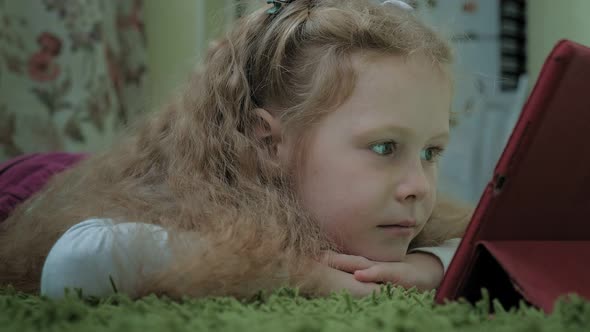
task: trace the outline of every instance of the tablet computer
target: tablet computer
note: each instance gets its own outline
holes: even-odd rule
[[[522,299],[550,312],[557,297],[573,292],[590,299],[590,49],[574,42],[561,40],[546,60],[536,84],[523,109],[509,140],[483,193],[459,247],[436,294],[437,303],[463,298],[473,302],[481,298],[482,288],[486,288],[492,298],[496,298],[506,306],[516,305]]]

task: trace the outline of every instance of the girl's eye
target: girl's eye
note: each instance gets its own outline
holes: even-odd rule
[[[443,149],[439,147],[432,147],[422,150],[421,155],[421,159],[428,162],[435,162],[439,159],[443,152]]]
[[[393,154],[397,147],[397,143],[392,141],[387,141],[389,142],[383,142],[374,144],[370,146],[371,150],[379,155],[385,156]]]

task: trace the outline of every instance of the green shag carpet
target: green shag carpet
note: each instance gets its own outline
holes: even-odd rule
[[[133,301],[124,296],[116,295],[102,299],[83,297],[78,293],[72,292],[63,300],[55,301],[42,297],[27,295],[10,288],[0,288],[0,331],[119,331],[123,332],[140,331],[238,331],[242,332],[255,331],[430,331],[590,331],[590,302],[574,296],[558,302],[553,313],[549,315],[523,304],[517,309],[506,311],[496,302],[492,301],[491,309],[484,291],[484,299],[474,306],[460,301],[440,306],[433,303],[433,292],[424,293],[387,286],[381,294],[356,300],[344,293],[335,294],[327,298],[307,299],[297,295],[296,291],[284,289],[268,295],[261,295],[249,301],[241,302],[232,298],[187,299],[177,302],[152,296]]]

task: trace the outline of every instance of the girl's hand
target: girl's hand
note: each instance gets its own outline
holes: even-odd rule
[[[421,290],[430,290],[436,288],[440,283],[444,274],[444,269],[438,258],[431,254],[419,252],[408,254],[402,262],[380,262],[372,261],[364,257],[358,256],[341,254],[330,251],[326,251],[322,262],[330,267],[353,274],[355,279],[362,282],[383,283],[389,282],[407,288],[415,287]]]
[[[300,287],[304,293],[320,296],[327,296],[334,292],[338,292],[344,290],[348,291],[353,297],[363,297],[371,294],[373,291],[378,292],[380,291],[380,285],[373,282],[363,282],[356,279],[353,274],[332,267],[320,262],[315,262],[312,273],[308,275],[305,281]]]
[[[415,252],[407,255],[403,262],[374,262],[375,264],[364,269],[358,269],[353,273],[356,280],[364,282],[370,282],[383,283],[387,282],[407,288],[415,287],[420,290],[431,290],[439,286],[444,274],[444,268],[438,258],[433,255],[427,253]]]
[[[335,269],[353,274],[356,270],[364,270],[378,264],[377,262],[373,261],[361,256],[342,254],[333,251],[325,250],[322,259],[322,263]]]

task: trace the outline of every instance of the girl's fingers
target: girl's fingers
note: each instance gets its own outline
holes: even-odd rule
[[[413,286],[411,280],[409,280],[408,272],[404,264],[405,263],[381,263],[368,268],[364,270],[359,270],[354,272],[354,276],[356,280],[364,282],[374,282],[387,283],[387,282],[407,288]]]
[[[317,263],[318,265],[314,272],[308,276],[310,278],[302,285],[303,289],[311,294],[322,296],[327,296],[334,292],[340,292],[344,290],[348,291],[353,297],[363,297],[369,295],[374,291],[378,292],[380,289],[380,285],[370,282],[366,283],[356,280],[352,274],[333,268],[321,263]]]
[[[377,263],[370,260],[364,257],[351,255],[341,254],[331,251],[325,251],[322,261],[325,264],[333,268],[350,273],[353,273],[358,270],[363,270],[368,268],[377,264]]]

